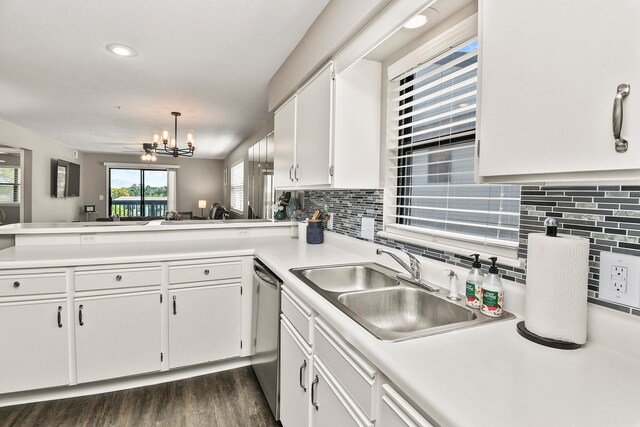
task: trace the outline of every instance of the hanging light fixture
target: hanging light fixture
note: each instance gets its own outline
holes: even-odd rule
[[[157,158],[153,148],[153,144],[149,143],[144,143],[143,146],[144,152],[142,156],[141,157],[142,160],[148,163],[157,161]]]
[[[169,155],[176,157],[192,157],[195,149],[195,136],[193,130],[187,130],[186,139],[187,148],[179,148],[177,144],[177,124],[178,118],[182,114],[179,112],[170,112],[174,117],[174,137],[170,139],[169,131],[167,129],[163,129],[161,135],[155,132],[153,135],[152,143],[146,144],[143,147],[145,151],[143,158],[148,154],[147,149],[154,154]],[[164,146],[158,148],[160,140]]]

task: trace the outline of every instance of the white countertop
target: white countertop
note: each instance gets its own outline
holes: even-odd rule
[[[286,237],[269,238],[229,239],[210,241],[123,244],[26,247],[11,248],[0,252],[0,269],[171,260],[177,255],[195,258],[213,256],[256,255],[354,346],[436,421],[443,426],[603,426],[640,426],[640,416],[637,412],[637,386],[640,382],[640,358],[622,352],[618,349],[590,341],[580,350],[564,351],[539,346],[520,337],[516,331],[517,319],[395,343],[379,341],[288,271],[295,267],[373,261],[392,266],[385,258],[375,256],[373,245],[364,245],[356,251],[349,245],[331,244],[311,245]],[[640,320],[598,307],[590,307],[590,312],[597,314],[596,318],[613,317],[613,328],[606,325],[603,335],[626,336],[638,346],[640,342]]]
[[[40,223],[19,223],[0,226],[0,235],[50,234],[106,233],[125,232],[137,232],[167,230],[194,230],[251,227],[275,227],[292,226],[290,221],[246,220],[191,220],[169,221],[160,220],[142,221],[116,221],[94,222],[62,222]]]

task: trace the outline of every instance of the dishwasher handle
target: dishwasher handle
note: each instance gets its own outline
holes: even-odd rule
[[[280,283],[281,283],[279,279],[271,274],[268,270],[259,264],[255,263],[253,272],[258,281],[265,284],[269,285],[274,288],[277,288]]]

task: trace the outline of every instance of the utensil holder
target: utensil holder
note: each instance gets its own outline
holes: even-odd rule
[[[307,225],[307,229],[306,238],[308,244],[322,244],[324,241],[322,221],[309,221]]]

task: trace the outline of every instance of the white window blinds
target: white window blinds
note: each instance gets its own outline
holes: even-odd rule
[[[393,190],[395,203],[386,203],[387,229],[446,237],[491,245],[516,246],[518,241],[520,187],[511,185],[480,185],[474,183],[477,76],[477,39],[472,39],[416,67],[394,80],[390,87],[390,127],[393,135],[388,157],[391,166],[387,188]]]
[[[0,167],[0,203],[7,204],[20,203],[20,184],[21,186],[20,177],[21,177],[20,168],[16,167]]]
[[[244,181],[244,162],[241,162],[230,168],[230,199],[231,209],[239,212],[243,212],[243,201],[244,197],[243,193]]]

